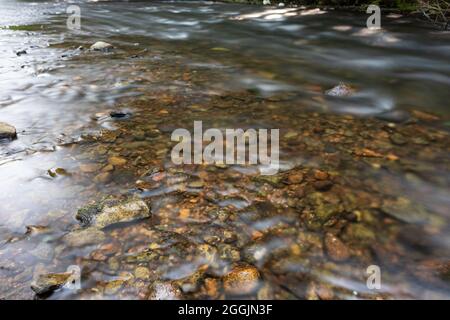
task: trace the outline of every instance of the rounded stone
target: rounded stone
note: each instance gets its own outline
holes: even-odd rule
[[[0,122],[0,139],[9,139],[11,140],[16,138],[17,137],[16,128],[6,123],[2,122]]]
[[[347,260],[350,256],[350,252],[347,246],[338,238],[332,234],[328,232],[325,236],[324,241],[324,245],[328,255],[332,260],[337,261],[343,261]]]
[[[224,288],[226,293],[232,295],[243,295],[250,294],[258,288],[260,280],[260,274],[257,268],[250,266],[238,266],[233,268],[230,272],[223,277],[223,282]]]
[[[137,267],[135,270],[134,274],[137,279],[142,279],[144,280],[149,278],[150,274],[150,270],[148,268],[144,267]]]
[[[116,156],[112,156],[108,159],[108,163],[111,165],[116,166],[122,166],[126,164],[127,162],[128,161],[124,158]]]
[[[98,51],[109,51],[113,49],[113,46],[111,44],[101,41],[99,41],[95,43],[90,47],[91,50]]]

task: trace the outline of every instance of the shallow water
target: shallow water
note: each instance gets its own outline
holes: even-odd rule
[[[261,272],[257,290],[243,297],[289,299],[428,298],[449,297],[449,134],[450,34],[404,17],[384,16],[382,31],[368,32],[362,14],[286,8],[280,9],[207,2],[77,2],[81,8],[81,31],[66,29],[66,4],[50,2],[2,1],[0,11],[5,18],[0,24],[0,121],[16,126],[19,139],[0,143],[0,260],[1,298],[34,298],[30,285],[33,277],[46,272],[64,272],[70,264],[82,269],[82,290],[60,290],[46,298],[148,298],[155,280],[179,285],[182,298],[234,298],[224,287],[223,275],[236,265],[253,265]],[[262,177],[255,166],[174,165],[170,160],[170,133],[177,128],[193,129],[193,122],[202,120],[204,128],[280,128],[281,173]],[[137,194],[151,207],[152,218],[103,230],[106,238],[84,246],[69,245],[63,236],[80,227],[74,216],[78,209],[95,200]],[[371,265],[381,266],[383,286],[379,291],[366,288],[366,268]],[[336,259],[324,242],[328,233],[342,240],[349,254],[344,260]],[[355,88],[355,95],[343,98],[329,97],[323,93],[343,81]],[[96,41],[106,41],[116,46],[112,52],[93,52],[86,49]],[[24,233],[29,225],[47,226],[47,231],[36,235]],[[111,110],[128,111],[132,116],[118,119],[109,116]],[[112,156],[121,157],[127,163],[107,168]]]

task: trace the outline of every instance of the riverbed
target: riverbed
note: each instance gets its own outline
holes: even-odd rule
[[[449,221],[450,33],[398,14],[382,15],[382,30],[366,29],[366,14],[306,8],[282,8],[194,1],[146,2],[105,2],[71,1],[81,9],[81,30],[67,29],[67,3],[10,0],[1,2],[0,45],[0,120],[17,128],[17,139],[0,141],[0,299],[234,299],[417,299],[450,298]],[[194,130],[194,121],[202,121],[204,128],[280,129],[280,171],[274,175],[263,175],[258,165],[193,164],[175,165],[171,159],[171,133],[178,128]],[[149,209],[149,217],[99,227],[83,225],[76,216],[80,209],[103,206],[106,201],[130,201],[142,201]],[[30,285],[41,275],[64,272],[75,265],[80,271],[80,288],[62,288],[37,297]],[[343,97],[330,96],[325,93],[340,83],[348,83],[354,93]],[[113,50],[93,51],[88,48],[98,40],[112,44]],[[380,270],[380,287],[367,285],[372,270]]]

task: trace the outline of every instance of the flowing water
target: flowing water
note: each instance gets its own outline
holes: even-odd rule
[[[71,30],[66,27],[68,2],[6,1],[0,2],[0,121],[16,126],[18,139],[0,142],[0,299],[31,299],[36,296],[29,286],[40,274],[65,272],[72,265],[81,269],[81,289],[62,288],[45,298],[107,299],[184,298],[207,299],[231,298],[300,299],[450,298],[449,167],[450,34],[415,20],[393,14],[382,17],[382,30],[372,31],[365,28],[365,14],[293,8],[278,8],[192,1],[153,2],[71,1],[81,8],[81,30]],[[203,128],[280,129],[280,172],[272,176],[261,175],[257,166],[217,165],[174,165],[170,159],[172,131],[180,127],[193,131],[194,121],[203,121]],[[113,225],[76,236],[83,228],[75,218],[78,209],[92,203],[101,203],[106,198],[140,197],[151,209],[151,218]],[[342,82],[352,85],[355,94],[347,97],[330,97],[323,93]],[[368,267],[374,265],[381,269],[381,288],[373,290],[366,285]],[[107,53],[88,50],[97,40],[111,43],[115,48]],[[239,266],[257,273],[255,283],[240,279]],[[230,281],[237,281],[240,292],[230,289]],[[112,117],[110,111],[120,111],[124,117]]]

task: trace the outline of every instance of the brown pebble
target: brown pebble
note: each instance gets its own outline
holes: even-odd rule
[[[26,226],[26,234],[29,235],[33,235],[37,234],[46,233],[50,232],[52,230],[50,228],[46,226],[34,225],[28,225],[30,226]]]
[[[332,260],[337,261],[343,261],[347,260],[350,256],[350,252],[348,248],[344,243],[331,233],[326,233],[324,241],[324,245],[328,255]]]
[[[104,168],[103,166],[102,172],[110,172],[114,170],[114,166],[110,164],[106,165]]]
[[[80,170],[84,173],[91,173],[95,172],[99,170],[101,166],[98,164],[81,164],[80,166]]]
[[[436,121],[440,119],[438,116],[432,114],[417,110],[412,110],[412,114],[417,118],[420,120],[427,121]]]
[[[329,174],[325,172],[320,170],[316,170],[314,173],[314,175],[315,179],[320,180],[324,180],[328,179]]]
[[[217,297],[218,293],[218,284],[219,286],[217,279],[211,278],[206,278],[204,284],[206,292],[209,297],[213,298]]]
[[[113,156],[109,158],[108,161],[109,164],[115,166],[122,166],[126,164],[127,162],[128,161],[124,158],[116,156]]]
[[[322,284],[318,284],[315,289],[315,291],[318,297],[322,300],[330,300],[334,299],[334,295],[333,290],[326,286]]]
[[[317,181],[313,184],[315,189],[319,191],[328,191],[333,185],[333,183],[331,181],[327,180],[325,181]]]
[[[111,173],[109,172],[103,172],[94,177],[94,181],[98,183],[106,183],[110,181],[111,179]]]
[[[238,266],[233,268],[230,272],[223,277],[223,282],[224,288],[226,293],[232,295],[244,295],[249,294],[255,291],[259,285],[260,275],[258,269],[252,266]]]
[[[304,177],[302,173],[293,173],[295,174],[290,174],[288,177],[288,182],[291,184],[298,184],[302,182]]]

